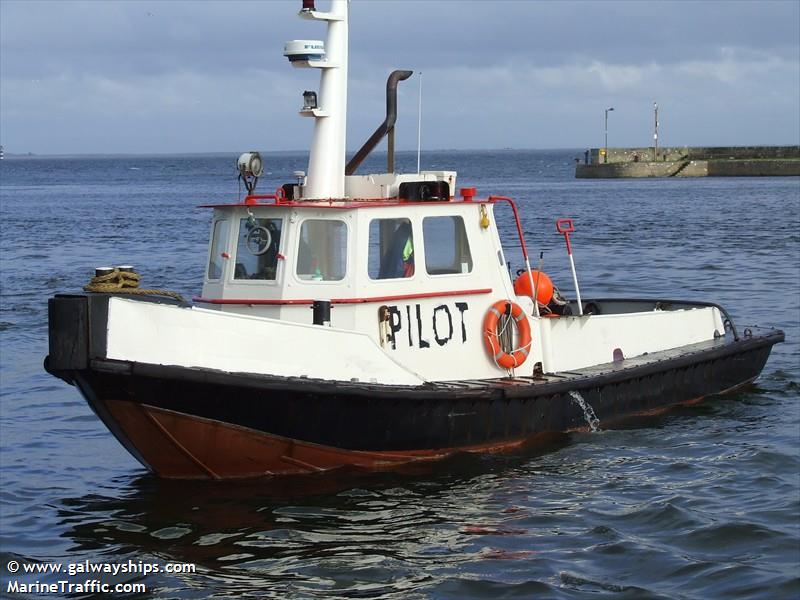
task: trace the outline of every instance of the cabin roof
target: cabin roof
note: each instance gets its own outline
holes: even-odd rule
[[[355,199],[305,200],[300,201],[282,200],[276,199],[274,195],[248,196],[243,202],[233,203],[205,204],[198,206],[202,208],[211,208],[218,209],[244,207],[251,208],[255,207],[276,208],[321,209],[347,210],[367,208],[383,208],[403,206],[467,205],[491,203],[492,199],[461,200],[453,197],[448,201],[414,201],[402,200],[395,198]],[[272,202],[261,202],[262,199],[272,199]]]

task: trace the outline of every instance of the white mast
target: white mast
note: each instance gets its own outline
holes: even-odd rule
[[[301,10],[300,17],[328,21],[328,29],[325,47],[327,61],[313,61],[310,66],[319,67],[321,71],[319,97],[319,110],[313,111],[315,126],[310,152],[307,179],[303,194],[304,198],[343,198],[345,191],[345,164],[348,60],[348,0],[332,0],[330,12],[321,12],[314,10]]]

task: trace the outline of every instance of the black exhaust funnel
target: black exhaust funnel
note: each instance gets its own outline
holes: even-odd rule
[[[364,160],[378,144],[388,133],[387,173],[394,172],[394,127],[397,116],[397,88],[399,81],[406,80],[412,75],[414,71],[404,70],[395,70],[388,76],[386,87],[386,117],[384,121],[347,164],[345,170],[345,175],[352,175]]]

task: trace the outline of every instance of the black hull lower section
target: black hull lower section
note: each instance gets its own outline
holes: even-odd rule
[[[589,404],[603,427],[638,414],[647,414],[737,388],[755,379],[765,364],[773,344],[783,340],[783,333],[775,331],[734,341],[722,339],[688,349],[672,351],[571,373],[561,373],[544,377],[453,382],[410,388],[268,377],[185,368],[94,360],[84,369],[57,374],[76,383],[97,414],[128,449],[147,466],[163,476],[201,476],[222,477],[319,470],[347,464],[380,465],[446,455],[454,451],[504,449],[538,434],[584,429],[589,425],[579,399]],[[177,463],[161,464],[160,456],[173,450],[184,455],[185,469]],[[154,435],[163,439],[158,453],[147,447]],[[247,453],[246,465],[237,454]]]

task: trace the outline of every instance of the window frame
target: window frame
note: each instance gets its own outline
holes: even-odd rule
[[[351,248],[352,230],[347,220],[340,217],[329,218],[317,216],[311,216],[301,219],[293,226],[297,229],[295,235],[296,239],[293,243],[294,255],[292,262],[291,269],[294,280],[302,284],[312,283],[315,285],[321,284],[328,285],[339,285],[346,281],[351,275]],[[345,260],[345,271],[340,279],[325,280],[303,279],[298,272],[298,267],[300,256],[300,244],[302,240],[303,226],[310,221],[336,222],[344,224],[346,235],[346,241],[344,254]]]
[[[241,230],[243,220],[247,220],[247,216],[237,218],[238,225],[236,225],[236,235],[230,238],[236,242],[235,249],[233,256],[233,263],[234,267],[228,279],[231,282],[236,284],[257,285],[276,285],[280,281],[283,268],[282,263],[286,263],[285,259],[277,258],[275,267],[276,271],[274,279],[261,279],[235,278],[235,267],[239,254],[239,237]],[[256,220],[263,219],[276,221],[280,221],[281,228],[280,233],[280,239],[277,251],[278,255],[285,255],[287,224],[287,219],[285,215],[273,216],[266,214],[259,216],[253,215]]]
[[[213,220],[211,236],[207,253],[207,262],[205,272],[205,280],[208,282],[221,282],[225,280],[225,274],[227,265],[230,260],[222,258],[222,252],[230,254],[229,248],[230,244],[230,220],[228,215]],[[217,227],[220,223],[226,226],[219,231],[225,231],[225,243],[219,247],[220,257],[222,261],[220,264],[220,275],[217,277],[210,277],[210,271],[215,243],[217,239]]]
[[[419,223],[422,235],[423,248],[424,252],[424,265],[426,276],[437,278],[442,277],[468,276],[473,274],[475,270],[475,261],[472,255],[472,245],[466,224],[466,220],[462,214],[443,214],[441,215],[427,215],[422,218]],[[427,240],[425,232],[425,221],[428,219],[443,219],[441,218],[459,219],[463,233],[463,237],[466,242],[469,257],[470,267],[468,271],[459,271],[447,273],[431,273],[428,266],[427,255],[428,249]]]
[[[418,272],[418,257],[419,251],[416,219],[409,216],[376,216],[378,217],[368,217],[366,229],[366,241],[367,249],[366,256],[365,273],[370,284],[379,284],[383,282],[389,282],[396,283],[404,281],[412,281],[416,280]],[[384,220],[405,221],[410,225],[414,256],[414,272],[409,276],[378,278],[373,278],[370,273],[370,240],[372,223]],[[379,262],[382,257],[378,256]]]

